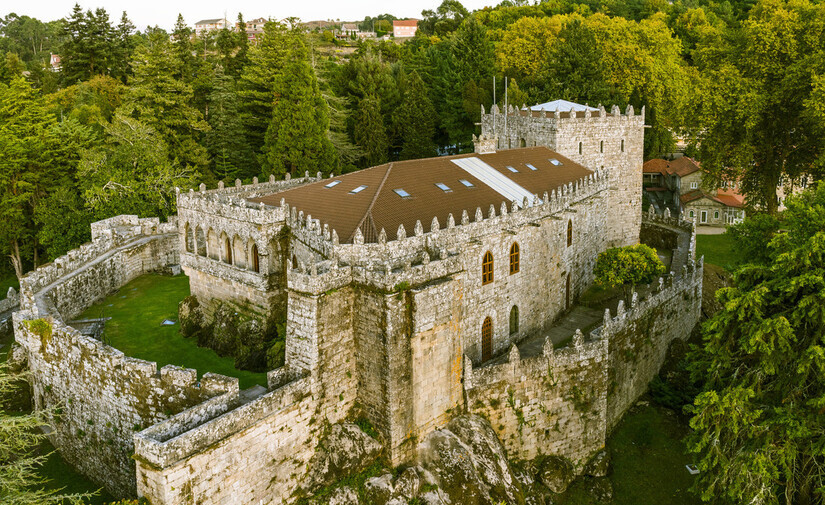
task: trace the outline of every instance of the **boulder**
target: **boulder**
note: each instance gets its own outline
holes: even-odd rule
[[[193,337],[198,338],[203,328],[204,322],[203,314],[196,296],[192,295],[185,297],[178,305],[179,314],[180,332],[183,337],[188,338]]]
[[[449,505],[451,502],[445,495],[442,491],[438,490],[432,490],[424,493],[419,497],[419,501],[424,505]]]
[[[399,497],[403,497],[410,500],[418,496],[421,483],[421,479],[418,472],[413,466],[404,470],[395,482],[395,491],[394,496]]]
[[[547,456],[543,462],[539,475],[541,482],[554,493],[563,493],[575,478],[574,468],[572,464],[568,459],[558,456]]]
[[[445,428],[433,432],[425,438],[419,446],[419,459],[426,470],[433,475],[444,497],[455,503],[471,505],[478,504],[519,504],[524,502],[521,486],[510,467],[503,447],[489,423],[481,417],[473,415],[464,415],[453,419]]]
[[[610,456],[607,450],[603,449],[596,454],[586,465],[583,472],[586,475],[594,477],[604,477],[608,475],[610,471],[610,465],[611,461]]]
[[[355,491],[349,487],[346,486],[336,489],[331,495],[328,502],[329,505],[359,505],[359,500]]]
[[[365,433],[356,425],[352,423],[333,424],[329,433],[320,443],[309,464],[309,470],[303,487],[308,492],[335,482],[347,476],[358,473],[372,464],[380,455],[382,448],[381,444]]]
[[[394,493],[394,487],[392,481],[392,476],[389,472],[377,477],[368,478],[365,482],[365,494],[368,501],[371,505],[387,505]]]

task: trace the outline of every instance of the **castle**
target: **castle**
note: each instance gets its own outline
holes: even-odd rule
[[[673,338],[686,338],[699,318],[702,262],[695,262],[693,224],[666,216],[641,216],[644,113],[588,107],[499,111],[495,105],[489,114],[482,110],[482,131],[473,154],[389,163],[342,176],[290,178],[178,193],[178,218],[166,224],[124,216],[93,224],[93,243],[27,275],[21,282],[20,311],[14,315],[15,335],[32,372],[36,407],[61,407],[51,438],[67,459],[117,493],[145,495],[154,504],[203,503],[282,503],[294,498],[326,424],[339,423],[354,413],[368,418],[378,432],[391,465],[415,461],[419,441],[459,412],[480,412],[490,420],[512,459],[531,459],[541,454],[562,455],[579,467],[603,446],[609,430],[647,386]],[[207,319],[218,302],[265,320],[285,319],[286,364],[268,373],[268,389],[253,394],[238,390],[238,380],[169,366],[134,360],[65,324],[93,302],[139,274],[181,265]],[[640,238],[674,252],[671,274],[604,318],[603,324],[557,349],[544,335],[592,282],[595,257],[607,248],[638,243]]]

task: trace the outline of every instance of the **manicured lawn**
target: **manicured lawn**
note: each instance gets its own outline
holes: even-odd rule
[[[697,235],[697,252],[696,250],[697,257],[704,255],[705,259],[705,263],[713,264],[727,268],[739,265],[743,261],[736,249],[734,239],[725,233],[721,235]]]
[[[105,317],[110,318],[105,327],[105,338],[108,343],[129,356],[157,362],[159,368],[167,364],[177,365],[197,369],[199,377],[208,371],[239,378],[242,389],[258,384],[266,386],[266,374],[237,370],[232,357],[220,357],[210,349],[198,347],[194,339],[185,339],[179,333],[177,304],[190,293],[187,276],[179,275],[174,277],[151,274],[137,278],[103,301],[87,309],[78,319]],[[161,324],[166,319],[176,321],[174,325],[165,326]]]
[[[607,443],[612,459],[612,472],[609,477],[613,487],[614,505],[666,504],[671,505],[699,505],[702,501],[689,490],[695,479],[684,466],[694,462],[691,456],[686,454],[683,440],[689,429],[672,411],[656,405],[633,407],[612,434]],[[587,491],[585,480],[578,480],[565,494],[559,503],[565,505],[578,505],[593,504],[593,499]]]

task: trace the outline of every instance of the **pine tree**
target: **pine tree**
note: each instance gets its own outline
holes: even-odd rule
[[[246,24],[241,13],[238,13],[237,50],[232,62],[231,70],[228,72],[234,77],[239,77],[249,60],[249,41],[246,29]]]
[[[176,62],[175,77],[186,83],[191,83],[194,78],[195,70],[195,66],[194,47],[192,43],[192,37],[193,31],[185,22],[181,14],[179,13],[172,33],[173,49]]]
[[[117,50],[114,32],[105,9],[99,8],[94,11],[83,12],[80,6],[76,4],[70,17],[64,25],[64,35],[66,39],[61,49],[61,59],[64,81],[70,84],[87,79],[94,75],[104,74],[108,75],[116,54]]]
[[[209,114],[208,119],[211,129],[206,135],[206,144],[213,162],[213,171],[217,178],[232,181],[237,178],[250,178],[257,174],[256,165],[252,160],[253,156],[246,142],[244,131],[244,125],[239,113],[241,105],[236,84],[232,78],[224,73],[222,67],[218,64],[212,83],[212,90],[209,96]]]
[[[150,39],[150,43],[137,49],[133,67],[134,76],[128,93],[121,108],[122,114],[139,120],[152,128],[169,144],[170,160],[177,159],[182,165],[189,165],[202,172],[208,168],[207,151],[199,142],[202,133],[210,129],[200,112],[191,105],[193,98],[192,87],[174,77],[176,69],[180,68],[167,36],[160,34],[153,34]]]
[[[387,138],[383,117],[380,112],[380,100],[373,96],[367,96],[360,101],[355,117],[354,136],[356,143],[362,148],[365,153],[364,159],[367,166],[374,166],[385,162],[388,157],[389,142]]]
[[[320,93],[316,76],[310,64],[306,46],[301,35],[294,32],[289,41],[287,64],[277,76],[273,88],[276,98],[272,113],[272,119],[266,131],[261,161],[264,175],[292,173],[306,171],[331,171],[337,167],[337,156],[327,135],[329,123],[327,106]]]
[[[431,157],[437,154],[436,146],[433,140],[435,134],[434,109],[427,95],[426,85],[415,70],[408,78],[402,106],[399,115],[400,128],[402,132],[402,149],[400,155],[401,159],[411,159]]]
[[[115,53],[112,65],[111,76],[121,80],[125,83],[127,78],[131,73],[130,63],[135,47],[135,42],[133,38],[135,28],[125,11],[122,14],[121,19],[115,30]]]

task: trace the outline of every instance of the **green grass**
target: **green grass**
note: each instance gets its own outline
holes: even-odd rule
[[[116,293],[86,310],[78,319],[111,317],[105,328],[106,341],[129,356],[156,362],[159,368],[167,364],[171,364],[196,369],[199,375],[211,372],[239,378],[242,390],[257,384],[266,386],[266,374],[237,370],[232,357],[220,357],[211,349],[198,347],[194,339],[184,339],[179,333],[179,325],[161,326],[162,320],[178,321],[178,303],[190,294],[188,277],[180,275],[174,277],[151,274],[142,276],[125,285]]]
[[[59,494],[81,494],[98,492],[97,494],[84,500],[84,504],[93,505],[102,505],[116,500],[104,490],[68,465],[48,441],[44,441],[40,447],[40,452],[49,455],[45,463],[39,468],[37,473],[46,480],[42,487],[48,490],[59,490]]]
[[[738,265],[742,262],[742,258],[736,249],[734,239],[725,233],[720,235],[696,235],[697,242],[696,249],[697,258],[703,255],[705,262],[727,268],[734,267]]]
[[[699,505],[701,500],[689,491],[696,477],[691,475],[684,466],[695,461],[686,453],[683,441],[689,429],[674,412],[659,406],[636,407],[629,411],[606,443],[612,458],[612,473],[610,477],[614,492],[613,505],[665,504],[672,505]],[[592,504],[592,499],[586,489],[586,480],[576,481],[558,503],[562,505],[577,505]]]

